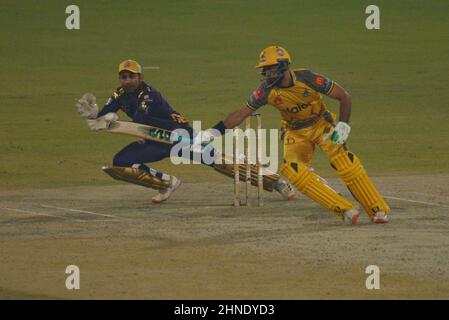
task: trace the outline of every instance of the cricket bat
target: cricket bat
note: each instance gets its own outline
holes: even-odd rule
[[[190,138],[179,135],[175,132],[168,130],[156,127],[132,122],[126,121],[114,121],[109,124],[105,131],[111,133],[115,133],[128,135],[147,140],[149,140],[167,144],[174,144],[183,141],[187,143],[192,144],[193,142]],[[209,144],[209,143],[202,144],[203,147]]]

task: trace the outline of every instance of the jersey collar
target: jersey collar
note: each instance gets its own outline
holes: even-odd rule
[[[288,70],[289,73],[291,77],[291,83],[287,86],[281,86],[277,85],[278,88],[288,88],[293,87],[296,80],[296,78],[294,74],[291,70]]]

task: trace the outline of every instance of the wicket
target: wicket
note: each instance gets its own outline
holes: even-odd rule
[[[257,179],[257,200],[259,207],[263,205],[262,195],[263,189],[263,179],[261,162],[262,152],[262,130],[261,114],[257,111],[251,114],[257,119],[256,138],[256,157]],[[240,173],[239,158],[238,141],[239,129],[237,126],[233,131],[233,149],[234,183],[234,206],[238,208],[241,204],[240,194]],[[244,138],[245,172],[245,177],[244,181],[245,185],[245,201],[243,205],[250,206],[251,181],[251,170],[250,157],[251,151],[250,146],[249,135],[247,134]],[[245,131],[251,128],[251,117],[247,117],[245,121]]]

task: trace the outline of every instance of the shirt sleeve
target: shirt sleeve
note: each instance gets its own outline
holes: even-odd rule
[[[268,99],[271,88],[270,88],[265,84],[267,83],[262,83],[250,96],[247,102],[247,106],[252,109],[255,110],[259,108],[268,103]]]
[[[97,118],[102,116],[108,113],[113,112],[117,112],[120,108],[120,106],[117,98],[118,98],[117,94],[115,91],[108,100],[102,109],[98,114]]]
[[[329,78],[311,71],[309,70],[303,70],[297,71],[295,73],[297,80],[301,81],[316,91],[323,94],[329,94],[332,89],[334,85],[334,81]]]

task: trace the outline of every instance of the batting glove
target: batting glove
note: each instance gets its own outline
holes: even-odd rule
[[[201,131],[197,133],[197,134],[194,138],[192,144],[195,145],[203,145],[211,143],[214,139],[215,135],[216,136],[221,134],[215,129],[210,129],[202,131]]]
[[[331,132],[323,138],[323,142],[329,139],[330,138],[333,143],[339,145],[343,144],[347,141],[351,128],[347,123],[341,121],[337,123],[337,124]]]

